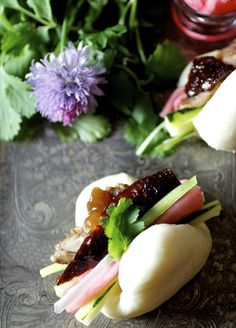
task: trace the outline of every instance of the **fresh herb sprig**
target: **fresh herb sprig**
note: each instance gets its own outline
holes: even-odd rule
[[[121,198],[117,206],[111,205],[107,211],[108,217],[102,220],[102,224],[104,228],[106,236],[109,238],[108,249],[109,253],[114,259],[118,260],[122,255],[128,247],[132,240],[140,233],[145,229],[144,221],[138,220],[140,211],[138,207],[133,205],[132,199]]]
[[[140,145],[154,128],[158,120],[155,104],[151,95],[151,91],[163,82],[176,79],[184,65],[185,61],[176,45],[167,40],[154,46],[162,31],[163,19],[167,9],[166,2],[149,1],[148,6],[143,0],[118,0],[114,1],[102,0],[71,0],[58,2],[54,0],[29,0],[25,1],[15,0],[3,0],[0,5],[0,39],[1,43],[0,56],[0,139],[7,141],[12,140],[20,133],[21,140],[31,135],[30,124],[24,123],[36,113],[37,98],[32,97],[32,90],[25,80],[25,75],[29,73],[31,62],[36,62],[45,57],[49,52],[59,57],[71,41],[76,48],[82,41],[84,46],[89,46],[89,65],[99,65],[104,71],[105,84],[99,85],[106,95],[97,99],[98,103],[96,116],[90,111],[87,115],[85,110],[81,116],[78,110],[68,126],[58,123],[52,125],[58,135],[65,141],[73,141],[77,139],[81,139],[86,142],[95,142],[107,136],[112,130],[109,120],[119,113],[127,118],[124,130],[124,136],[127,141],[136,146]]]

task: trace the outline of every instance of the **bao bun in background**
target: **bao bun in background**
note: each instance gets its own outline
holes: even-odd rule
[[[236,88],[236,71],[233,71],[221,84],[209,101],[204,105],[201,111],[193,122],[197,132],[204,141],[211,147],[217,150],[229,151],[236,152]],[[187,83],[192,64],[192,62],[190,62],[183,71],[178,82],[178,87],[182,87]],[[221,54],[221,50],[215,50],[200,56],[213,56],[218,59]]]

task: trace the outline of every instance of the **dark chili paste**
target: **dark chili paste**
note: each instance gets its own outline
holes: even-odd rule
[[[131,198],[134,204],[141,208],[141,215],[150,209],[154,204],[179,185],[180,185],[180,181],[170,169],[163,169],[153,175],[144,177],[138,180],[120,192],[115,196],[110,198],[111,200],[109,205],[112,204],[117,205],[120,198]],[[68,281],[74,277],[78,276],[91,269],[108,253],[108,240],[104,233],[103,227],[99,224],[98,224],[85,239],[73,259],[58,279],[57,284],[58,285]],[[105,202],[106,203],[110,196],[100,193],[104,198],[100,205],[97,199],[95,209],[99,207],[100,211]],[[106,211],[105,209],[100,217],[106,217]],[[95,196],[99,194],[101,190],[96,190]],[[92,204],[89,204],[91,210],[93,210]]]
[[[212,90],[216,85],[219,82],[225,79],[234,69],[233,65],[226,64],[212,56],[206,56],[204,57],[198,57],[193,60],[192,68],[190,72],[188,81],[185,87],[185,91],[188,96],[191,97],[203,92]]]

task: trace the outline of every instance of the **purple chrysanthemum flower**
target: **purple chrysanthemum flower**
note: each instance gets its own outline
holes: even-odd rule
[[[75,118],[84,113],[93,112],[97,104],[95,96],[103,95],[102,91],[98,86],[99,83],[105,83],[104,77],[99,76],[106,71],[99,66],[89,64],[89,46],[84,46],[80,43],[77,50],[71,42],[68,46],[57,58],[53,53],[47,55],[39,62],[33,63],[30,68],[30,72],[27,76],[27,81],[34,89],[33,93],[36,98],[37,109],[42,115],[46,117],[52,122],[63,122],[64,125],[71,125]]]

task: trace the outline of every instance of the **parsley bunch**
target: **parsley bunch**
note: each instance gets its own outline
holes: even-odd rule
[[[158,90],[161,84],[176,79],[186,63],[176,45],[167,40],[156,45],[156,41],[161,35],[168,7],[166,1],[120,0],[63,0],[59,2],[55,0],[2,0],[0,6],[0,39],[1,43],[0,56],[0,140],[9,141],[18,137],[24,139],[34,135],[45,119],[36,113],[36,102],[32,94],[32,90],[25,80],[25,76],[28,72],[32,61],[36,62],[43,58],[49,53],[54,53],[57,57],[71,41],[76,47],[81,42],[90,47],[90,63],[98,65],[105,69],[106,84],[102,86],[105,96],[99,98],[96,115],[88,114],[83,115],[74,121],[72,126],[64,126],[59,123],[51,123],[58,135],[65,141],[72,141],[79,139],[85,142],[95,142],[107,136],[112,130],[111,122],[119,115],[126,117],[126,123],[124,129],[124,136],[127,141],[136,146],[140,145],[156,125],[158,118],[157,113],[158,109],[152,97],[153,90]]]

